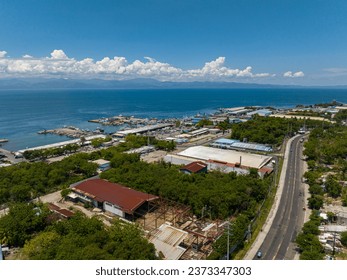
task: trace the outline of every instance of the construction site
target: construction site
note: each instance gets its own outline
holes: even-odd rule
[[[155,245],[157,251],[162,259],[176,260],[180,259],[193,260],[201,260],[206,259],[208,255],[212,252],[212,245],[216,239],[222,235],[225,229],[226,221],[216,220],[211,220],[209,211],[205,206],[202,210],[202,215],[199,219],[191,213],[190,207],[182,204],[161,198],[148,204],[148,211],[145,213],[137,213],[136,223],[146,232],[148,240]]]

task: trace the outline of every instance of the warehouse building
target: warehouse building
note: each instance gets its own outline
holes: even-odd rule
[[[254,168],[259,169],[261,168],[271,161],[272,158],[269,156],[240,152],[239,151],[225,150],[216,148],[201,146],[195,146],[187,149],[177,154],[178,155],[191,158],[195,158],[197,160],[205,160],[203,161],[211,160],[233,164],[236,166],[244,166],[250,168]]]
[[[225,149],[243,150],[247,150],[261,152],[272,152],[272,148],[266,145],[254,143],[248,143],[240,142],[239,140],[222,138],[213,142],[211,145],[213,147]]]
[[[159,198],[159,197],[134,190],[119,184],[100,179],[90,179],[71,186],[75,200],[90,204],[105,211],[126,219],[131,220],[146,213],[149,207],[149,203]]]
[[[186,165],[196,161],[204,162],[207,166],[207,170],[217,170],[225,173],[234,172],[241,174],[248,174],[251,168],[257,169],[260,177],[264,177],[265,175],[270,174],[273,170],[271,162],[272,158],[271,156],[261,155],[232,150],[228,150],[202,146],[194,146],[196,147],[191,147],[177,154],[178,155],[170,154],[165,156],[163,161],[178,165]]]
[[[265,109],[260,109],[262,110],[257,110],[250,112],[247,113],[247,117],[248,116],[258,115],[263,117],[270,116],[272,113],[272,111]]]
[[[119,131],[113,134],[114,137],[124,138],[125,137],[128,135],[133,134],[143,134],[147,133],[151,131],[159,130],[165,128],[173,126],[173,124],[169,123],[162,123],[164,124],[160,124],[150,125],[144,126],[132,129],[125,130]]]

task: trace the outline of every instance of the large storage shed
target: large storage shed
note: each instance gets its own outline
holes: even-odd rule
[[[83,181],[79,184],[75,185],[72,189],[80,201],[90,203],[95,207],[99,208],[106,212],[109,212],[115,215],[131,220],[137,215],[140,215],[145,213],[148,207],[148,203],[159,198],[160,197],[138,191],[132,189],[119,184],[100,179],[92,179],[90,180]]]

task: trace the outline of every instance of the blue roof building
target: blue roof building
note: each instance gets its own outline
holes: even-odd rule
[[[271,152],[272,148],[263,144],[249,143],[240,142],[239,140],[231,139],[221,138],[212,143],[211,146],[219,148],[229,149],[242,150],[250,150],[262,152]]]

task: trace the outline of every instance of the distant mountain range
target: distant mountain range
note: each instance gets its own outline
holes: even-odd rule
[[[153,79],[146,79],[116,80],[88,79],[62,79],[34,78],[15,78],[11,79],[0,79],[0,90],[9,89],[161,89],[208,88],[285,88],[304,88],[304,86],[275,85],[271,84],[242,83],[228,82],[164,82]],[[347,88],[347,86],[337,86],[331,87],[328,88]],[[314,87],[317,88],[326,88],[324,87]]]

